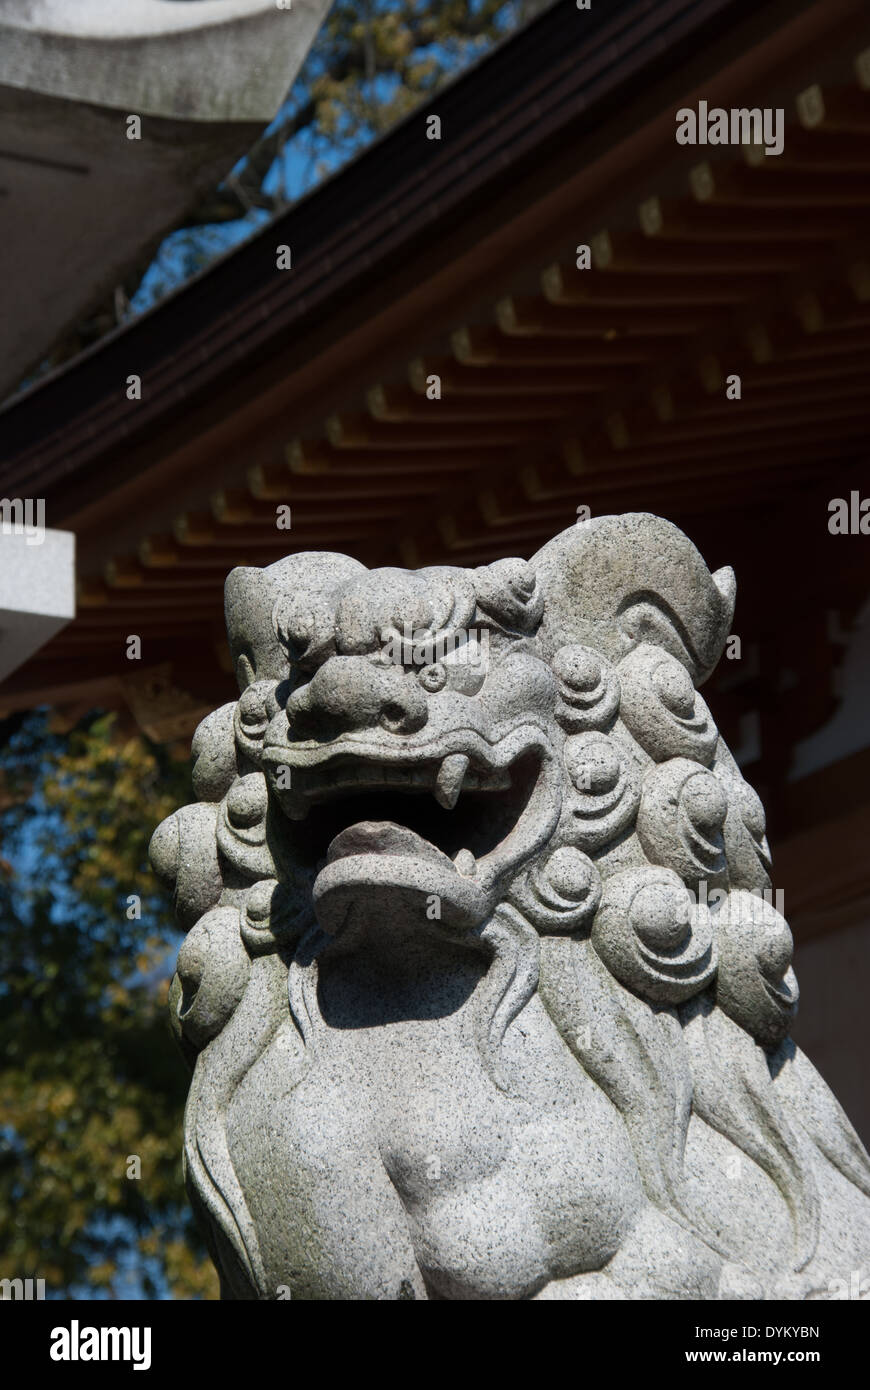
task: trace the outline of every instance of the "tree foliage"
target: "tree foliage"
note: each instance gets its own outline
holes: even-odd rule
[[[165,1004],[176,942],[170,905],[147,866],[147,844],[154,826],[179,803],[190,799],[186,769],[138,735],[122,734],[115,715],[92,715],[66,735],[52,733],[45,713],[28,717],[2,751],[4,860],[0,866],[0,1267],[0,1277],[43,1277],[50,1292],[104,1290],[111,1295],[216,1296],[217,1282],[190,1219],[181,1178],[181,1125],[187,1078],[168,1029]]]
[[[255,207],[274,213],[323,174],[390,129],[518,25],[543,8],[551,0],[336,0],[278,117],[256,143],[234,175],[195,212],[190,225],[233,220]],[[294,182],[286,153],[294,141],[296,156],[308,156]]]

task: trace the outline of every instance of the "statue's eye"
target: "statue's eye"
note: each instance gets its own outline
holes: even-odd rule
[[[418,681],[428,693],[436,693],[442,690],[447,682],[447,673],[443,664],[439,662],[423,667],[418,673]]]

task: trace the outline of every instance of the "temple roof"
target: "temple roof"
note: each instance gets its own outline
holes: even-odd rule
[[[528,556],[586,506],[594,513],[648,509],[676,521],[698,545],[711,568],[731,563],[738,574],[737,619],[744,660],[715,674],[711,699],[724,733],[781,825],[799,828],[802,812],[783,780],[795,747],[833,714],[843,633],[870,588],[866,540],[828,533],[828,500],[858,488],[866,454],[870,308],[870,17],[858,0],[759,4],[757,0],[622,0],[584,12],[562,0],[353,162],[187,286],[0,410],[3,494],[46,497],[48,525],[76,531],[79,557],[79,617],[4,685],[0,712],[44,698],[68,707],[121,698],[160,710],[161,691],[185,691],[188,706],[155,731],[177,737],[232,687],[223,628],[222,581],[233,564],[265,565],[292,549],[340,549],[371,565],[485,562],[509,554]],[[721,107],[783,108],[785,152],[675,144],[675,112],[702,100]],[[128,676],[122,651],[128,633],[143,637],[142,677]],[[782,673],[802,686],[801,701],[770,700]],[[142,400],[126,399],[129,374],[142,378]],[[276,528],[278,506],[292,508],[292,531]],[[292,269],[276,269],[277,247],[291,248]],[[740,376],[740,400],[726,398],[726,380]],[[590,247],[592,269],[577,269],[579,246]],[[441,140],[426,139],[430,116],[439,116]]]

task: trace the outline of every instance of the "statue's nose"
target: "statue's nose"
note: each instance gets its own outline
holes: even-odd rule
[[[398,665],[376,665],[365,656],[331,657],[319,669],[309,683],[293,692],[287,703],[287,715],[291,728],[304,736],[309,733],[330,737],[342,731],[379,727],[396,734],[410,734],[421,728],[427,721],[426,697],[415,677]]]

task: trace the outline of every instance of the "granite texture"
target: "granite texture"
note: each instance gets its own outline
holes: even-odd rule
[[[373,570],[339,554],[295,554],[265,569],[234,569],[226,584],[227,627],[241,697],[208,716],[193,738],[195,805],[183,807],[156,829],[151,850],[155,870],[174,888],[178,919],[187,930],[171,992],[172,1023],[193,1074],[184,1122],[186,1180],[228,1297],[348,1299],[827,1298],[870,1262],[870,1161],[831,1091],[787,1035],[798,1000],[788,924],[772,904],[763,806],[734,763],[697,688],[715,666],[730,630],[736,584],[729,568],[711,574],[693,544],[668,521],[643,514],[596,518],[560,534],[527,563],[513,558],[477,569]]]

